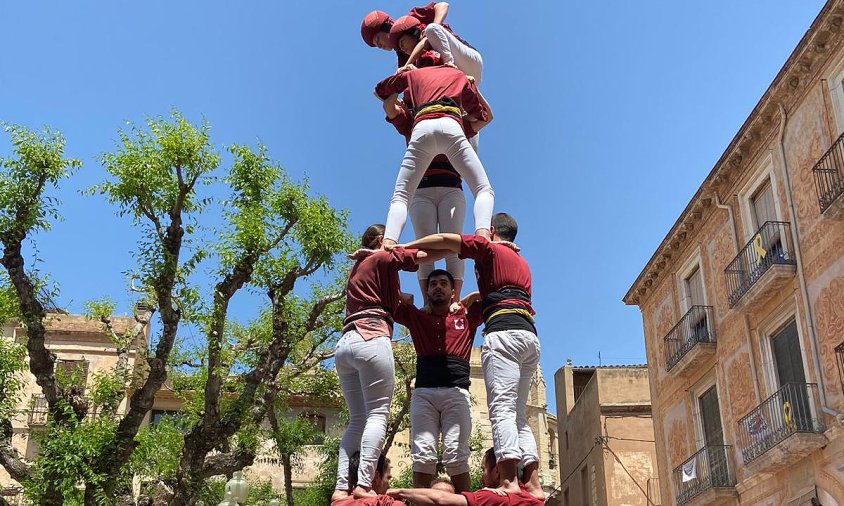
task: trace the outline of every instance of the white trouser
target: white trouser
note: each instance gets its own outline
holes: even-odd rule
[[[349,456],[360,450],[360,463],[358,473],[358,484],[367,487],[371,486],[375,471],[385,440],[390,403],[392,399],[395,379],[394,360],[390,337],[384,336],[365,341],[355,330],[344,333],[337,345],[335,356],[335,365],[341,387],[349,412],[349,422],[340,443],[336,490],[349,490]]]
[[[483,66],[483,61],[479,52],[465,44],[440,24],[433,23],[426,26],[424,32],[433,50],[439,53],[444,63],[452,63],[465,74],[473,76],[478,87],[481,83]],[[470,139],[470,143],[477,152],[480,134],[477,134]]]
[[[481,355],[482,367],[486,386],[489,415],[492,427],[493,444],[497,462],[517,458],[524,466],[539,461],[535,440],[526,415],[526,405],[530,392],[531,383],[538,366],[540,351],[539,341],[534,333],[523,330],[507,330],[488,333],[485,337]]]
[[[482,164],[475,151],[469,143],[459,123],[453,118],[444,117],[422,120],[415,126],[399,171],[386,222],[385,238],[398,242],[403,227],[407,218],[408,205],[433,158],[439,154],[445,154],[454,168],[461,176],[474,196],[474,229],[489,229],[494,205],[494,193]]]
[[[409,212],[415,235],[417,239],[436,233],[462,233],[465,216],[466,198],[461,188],[441,187],[418,188],[410,205]],[[464,262],[458,258],[457,252],[446,256],[446,269],[456,279],[462,280],[464,276]],[[424,263],[419,265],[417,273],[419,280],[425,279],[434,269],[434,263]]]
[[[456,387],[443,387],[441,388],[415,388],[412,394],[410,410],[412,449],[411,454],[413,471],[432,475],[436,473],[438,439],[441,432],[443,447],[442,462],[449,476],[455,476],[469,472],[469,440],[471,429],[471,402],[468,390]]]
[[[478,51],[470,47],[460,40],[440,24],[432,23],[427,25],[424,31],[424,36],[427,37],[432,49],[440,54],[442,61],[446,64],[453,64],[467,75],[473,76],[475,80],[476,85],[480,85],[482,77],[483,63],[482,57]]]

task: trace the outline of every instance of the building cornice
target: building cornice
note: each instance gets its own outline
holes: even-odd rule
[[[844,21],[844,0],[829,0],[822,9],[728,146],[630,288],[622,300],[629,305],[640,305],[676,258],[677,253],[682,249],[701,227],[701,223],[716,209],[714,205],[715,198],[724,193],[734,181],[748,169],[751,162],[778,129],[780,122],[780,107],[791,112],[809,90],[817,75],[828,59],[842,43],[841,28]]]

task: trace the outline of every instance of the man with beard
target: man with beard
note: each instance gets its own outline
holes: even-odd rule
[[[457,492],[468,491],[470,486],[469,466],[469,438],[471,431],[469,362],[475,331],[481,322],[481,312],[477,294],[471,294],[452,308],[454,277],[447,271],[438,268],[427,276],[427,291],[430,313],[401,302],[394,315],[395,320],[409,329],[417,355],[416,385],[412,395],[410,412],[412,448],[411,452],[414,486],[428,488],[436,472],[438,439],[442,437],[443,449],[442,462]]]

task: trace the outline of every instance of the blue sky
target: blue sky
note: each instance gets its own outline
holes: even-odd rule
[[[485,60],[483,90],[495,112],[495,120],[482,134],[480,154],[496,192],[496,209],[512,213],[520,222],[519,243],[533,270],[535,306],[551,410],[555,410],[552,374],[570,357],[575,364],[597,364],[599,351],[605,363],[643,363],[644,351],[640,313],[620,300],[821,8],[821,0],[686,1],[606,2],[545,1],[524,3],[452,1],[448,21],[458,34],[480,50]],[[127,311],[124,272],[132,268],[137,233],[103,201],[77,193],[105,177],[96,156],[114,147],[118,129],[128,121],[141,123],[147,115],[165,115],[175,106],[191,120],[208,119],[216,145],[261,141],[293,177],[308,176],[315,191],[328,197],[335,206],[350,210],[353,231],[384,219],[405,143],[386,123],[371,87],[394,70],[395,56],[364,45],[359,36],[360,19],[375,7],[399,17],[415,4],[407,1],[239,2],[206,1],[88,2],[0,2],[0,120],[35,127],[47,124],[65,133],[68,154],[84,160],[85,166],[60,192],[65,220],[37,238],[41,268],[62,285],[60,304],[76,312],[87,299],[109,295]],[[235,318],[254,316],[257,300],[246,295],[234,303]],[[9,154],[8,139],[0,139],[0,156]],[[412,277],[406,278],[405,290],[417,290]],[[402,239],[413,236],[409,221]]]

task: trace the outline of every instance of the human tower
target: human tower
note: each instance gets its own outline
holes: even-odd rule
[[[372,225],[364,232],[347,285],[346,319],[335,357],[336,368],[349,413],[349,422],[340,444],[333,506],[418,504],[489,505],[542,505],[537,446],[526,416],[526,403],[540,354],[531,304],[531,273],[516,244],[517,223],[508,213],[493,214],[494,193],[478,153],[478,132],[492,120],[491,108],[479,90],[484,63],[480,53],[444,23],[449,7],[444,1],[416,8],[394,21],[385,11],[371,11],[364,19],[360,31],[366,44],[398,54],[398,71],[376,84],[375,93],[382,101],[387,120],[408,142],[384,225]],[[395,378],[391,339],[394,321],[409,329],[417,355],[416,382],[410,405],[413,489],[389,489],[390,467],[383,450]],[[484,339],[481,358],[494,446],[483,457],[483,490],[470,492],[469,441],[471,430],[469,362],[475,331],[482,323]],[[398,271],[417,271],[424,307],[415,308],[412,296],[401,292]],[[473,260],[479,291],[460,298],[466,257]],[[465,210],[464,179],[474,198],[474,235],[462,234]],[[417,240],[398,244],[409,211]],[[450,479],[435,479],[440,439],[442,443],[442,463]],[[446,269],[434,269],[433,262],[445,258]]]

